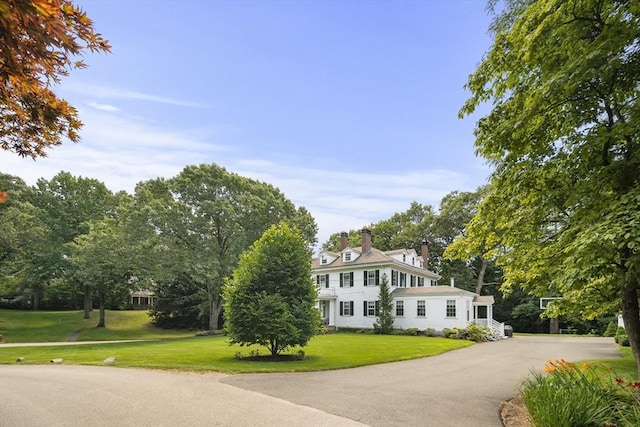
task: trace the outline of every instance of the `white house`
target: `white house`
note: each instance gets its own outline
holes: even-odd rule
[[[380,281],[386,276],[390,287],[393,300],[394,328],[412,328],[441,330],[445,328],[466,328],[471,322],[491,326],[500,336],[504,336],[504,325],[494,321],[492,317],[493,297],[480,295],[452,286],[438,286],[438,280],[442,277],[428,269],[428,248],[426,240],[422,242],[421,255],[412,249],[401,249],[389,251],[381,251],[371,246],[371,231],[362,229],[362,247],[348,248],[347,233],[341,233],[341,251],[337,253],[322,250],[317,258],[312,259],[313,276],[318,288],[318,306],[325,324],[330,327],[373,328],[376,318]]]

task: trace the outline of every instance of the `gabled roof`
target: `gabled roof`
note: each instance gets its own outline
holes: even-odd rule
[[[462,289],[449,286],[427,286],[423,287],[396,288],[391,292],[392,296],[464,296],[476,298],[478,295],[472,292]]]
[[[393,265],[425,274],[426,273],[436,278],[440,278],[440,276],[434,272],[404,263],[397,260],[388,255],[388,254],[396,251],[392,251],[384,252],[374,248],[371,248],[367,253],[362,253],[362,247],[358,247],[354,248],[347,248],[344,250],[350,250],[361,254],[354,261],[344,261],[340,254],[336,254],[337,258],[329,264],[320,264],[320,258],[312,258],[312,269],[317,270],[339,268],[345,268],[360,267],[372,264],[388,264]]]
[[[494,304],[495,301],[494,296],[490,295],[486,295],[482,296],[477,296],[475,300],[473,301],[476,302],[486,304]]]

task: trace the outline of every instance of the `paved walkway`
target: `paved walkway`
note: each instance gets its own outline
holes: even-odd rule
[[[336,371],[304,373],[226,375],[174,373],[135,369],[122,369],[105,367],[0,365],[0,426],[147,426],[192,425],[247,426],[262,425],[285,426],[352,426],[359,425],[382,426],[500,426],[500,403],[516,394],[521,380],[533,369],[541,370],[546,359],[576,360],[620,357],[613,338],[553,337],[525,337],[486,343],[428,358]]]

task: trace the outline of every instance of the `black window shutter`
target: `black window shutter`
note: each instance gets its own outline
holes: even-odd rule
[[[350,287],[353,287],[354,277],[354,273],[352,272],[349,273],[350,277]]]
[[[378,286],[379,286],[379,270],[375,270],[375,285]]]
[[[375,301],[375,313],[377,317],[379,314],[379,301]]]
[[[329,274],[326,274],[325,277],[325,288],[329,288]]]
[[[363,307],[364,315],[366,318],[367,314],[367,301],[363,301]]]
[[[320,285],[319,284],[320,282],[319,277],[321,276],[317,275],[316,276],[316,284]]]
[[[368,286],[367,282],[368,278],[368,272],[366,271],[364,271],[364,286]]]
[[[349,310],[351,316],[355,315],[354,314],[354,302],[352,301],[349,302],[350,310],[350,312]]]
[[[342,287],[343,287],[343,274],[345,273],[340,273],[340,282],[339,286]]]
[[[340,302],[340,314],[342,317],[343,313],[343,306],[344,302]]]

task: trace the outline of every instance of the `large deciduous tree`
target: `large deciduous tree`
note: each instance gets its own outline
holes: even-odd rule
[[[72,69],[85,67],[85,63],[77,57],[86,52],[108,52],[110,47],[105,39],[94,31],[91,19],[77,6],[67,0],[0,0],[0,92],[0,147],[23,156],[35,157],[45,156],[47,147],[60,145],[64,137],[76,143],[79,139],[78,131],[81,126],[77,110],[66,101],[57,97],[51,88]]]
[[[118,219],[107,218],[103,220],[92,221],[88,224],[90,228],[88,232],[77,236],[73,242],[68,245],[71,250],[71,262],[75,268],[75,275],[84,283],[91,287],[92,293],[98,298],[99,312],[99,318],[97,327],[106,327],[105,308],[107,301],[115,295],[121,300],[126,298],[135,278],[132,274],[132,261],[135,247],[124,232],[127,228],[120,225]]]
[[[158,304],[154,309],[154,316],[159,319],[176,308],[166,296],[176,290],[176,282],[181,281],[189,284],[189,290],[195,286],[200,290],[198,299],[190,299],[195,304],[205,303],[208,328],[212,330],[220,329],[219,319],[222,308],[222,286],[225,278],[231,275],[240,255],[272,225],[282,220],[299,227],[309,245],[315,241],[316,227],[314,220],[305,208],[297,208],[276,188],[268,184],[240,176],[214,164],[187,167],[177,176],[168,180],[155,180],[144,183],[136,189],[136,204],[140,207],[141,223],[154,229],[158,239],[152,275],[157,282]]]
[[[493,45],[467,83],[472,95],[461,111],[462,116],[473,113],[480,104],[492,103],[491,111],[478,122],[476,130],[476,151],[495,166],[489,192],[470,225],[469,244],[476,246],[483,230],[496,229],[492,236],[503,250],[498,253],[498,263],[503,266],[506,287],[519,285],[539,296],[558,295],[564,297],[550,306],[551,315],[575,311],[593,317],[621,310],[634,356],[640,361],[640,316],[638,302],[640,282],[640,94],[640,2],[620,0],[555,0],[507,1],[492,25],[494,38]]]
[[[226,322],[225,327],[232,343],[243,345],[257,344],[268,348],[272,356],[276,356],[288,348],[295,346],[305,346],[309,340],[318,330],[321,324],[319,311],[315,307],[317,291],[311,277],[310,253],[307,240],[297,229],[291,228],[283,222],[272,226],[241,257],[232,279],[227,282],[224,289]]]
[[[30,248],[30,256],[24,259],[24,268],[22,272],[25,282],[33,291],[33,308],[38,309],[43,287],[54,279],[61,278],[73,280],[73,265],[69,263],[69,249],[66,245],[79,236],[89,231],[89,221],[97,221],[114,214],[118,200],[102,182],[92,178],[76,177],[65,171],[59,173],[49,180],[39,179],[32,192],[31,203],[37,208],[34,220],[36,224],[44,230],[43,238]],[[91,307],[90,287],[84,285],[85,301],[85,318],[89,318],[88,312]]]

